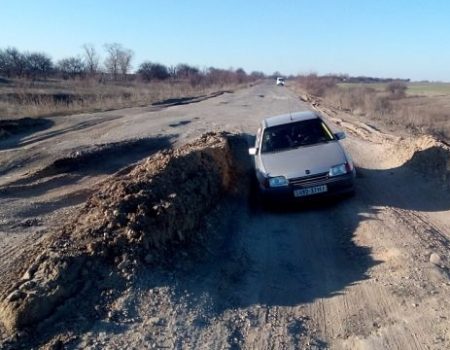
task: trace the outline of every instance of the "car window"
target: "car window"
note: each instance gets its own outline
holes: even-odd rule
[[[275,152],[305,146],[331,141],[335,139],[329,128],[319,119],[313,119],[271,127],[266,129],[263,136],[261,150],[262,153]]]

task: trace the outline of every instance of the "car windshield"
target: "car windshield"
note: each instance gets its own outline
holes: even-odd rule
[[[267,128],[264,132],[262,140],[261,153],[275,152],[285,150],[327,142],[335,139],[329,128],[319,119],[311,119],[298,122],[280,125]]]

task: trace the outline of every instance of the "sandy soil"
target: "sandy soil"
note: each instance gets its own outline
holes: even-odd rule
[[[76,312],[62,305],[58,313],[65,317],[12,333],[2,328],[3,348],[34,347],[112,349],[126,348],[223,349],[441,349],[450,348],[450,210],[448,149],[431,138],[410,139],[388,134],[361,123],[354,117],[323,109],[333,126],[346,130],[349,137],[343,142],[354,158],[358,171],[356,195],[351,198],[318,202],[271,211],[263,210],[245,190],[229,194],[216,202],[199,222],[199,241],[179,246],[168,260],[138,267],[130,279],[119,288],[110,287],[111,299],[84,305]],[[207,131],[226,130],[251,141],[259,120],[267,116],[309,108],[288,89],[269,84],[262,84],[187,105],[133,108],[102,113],[50,118],[46,129],[39,128],[26,134],[17,133],[0,141],[0,277],[3,285],[8,285],[22,277],[16,275],[17,260],[34,247],[44,247],[49,234],[77,216],[91,195],[95,196],[112,174],[125,167],[118,175],[133,172],[132,164],[162,149],[182,146]],[[244,155],[241,162],[249,164]]]

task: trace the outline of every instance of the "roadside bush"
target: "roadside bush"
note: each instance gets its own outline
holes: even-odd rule
[[[159,80],[163,80],[167,79],[171,76],[170,75],[166,66],[158,63],[154,63],[147,61],[141,64],[137,72],[141,77],[142,79],[146,81]]]
[[[386,91],[389,92],[391,97],[397,99],[405,97],[407,88],[407,86],[404,82],[398,81],[394,81],[390,83],[386,86]]]
[[[86,66],[82,59],[77,57],[70,57],[68,58],[62,59],[58,62],[57,67],[58,71],[61,73],[63,78],[66,79],[78,77],[82,77],[86,70]]]
[[[191,77],[194,76],[200,75],[200,70],[196,67],[191,66],[187,64],[178,64],[175,69],[175,77],[180,80],[187,79],[185,80],[190,80]]]
[[[368,110],[371,111],[380,116],[384,116],[392,112],[392,104],[391,104],[389,99],[385,96],[375,96],[372,101],[372,106],[369,106]]]
[[[348,88],[336,87],[328,90],[324,96],[325,100],[332,105],[342,110],[358,115],[366,115],[377,118],[380,118],[388,114],[392,111],[392,105],[389,98],[386,96],[377,92],[373,87],[357,86]]]
[[[237,81],[237,83],[241,84],[247,80],[247,75],[244,69],[240,68],[239,68],[233,73],[235,73],[235,77]]]

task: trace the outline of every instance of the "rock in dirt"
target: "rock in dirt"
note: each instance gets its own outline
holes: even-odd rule
[[[436,253],[432,253],[430,256],[430,259],[429,259],[432,264],[437,265],[441,265],[441,260],[440,256]]]

